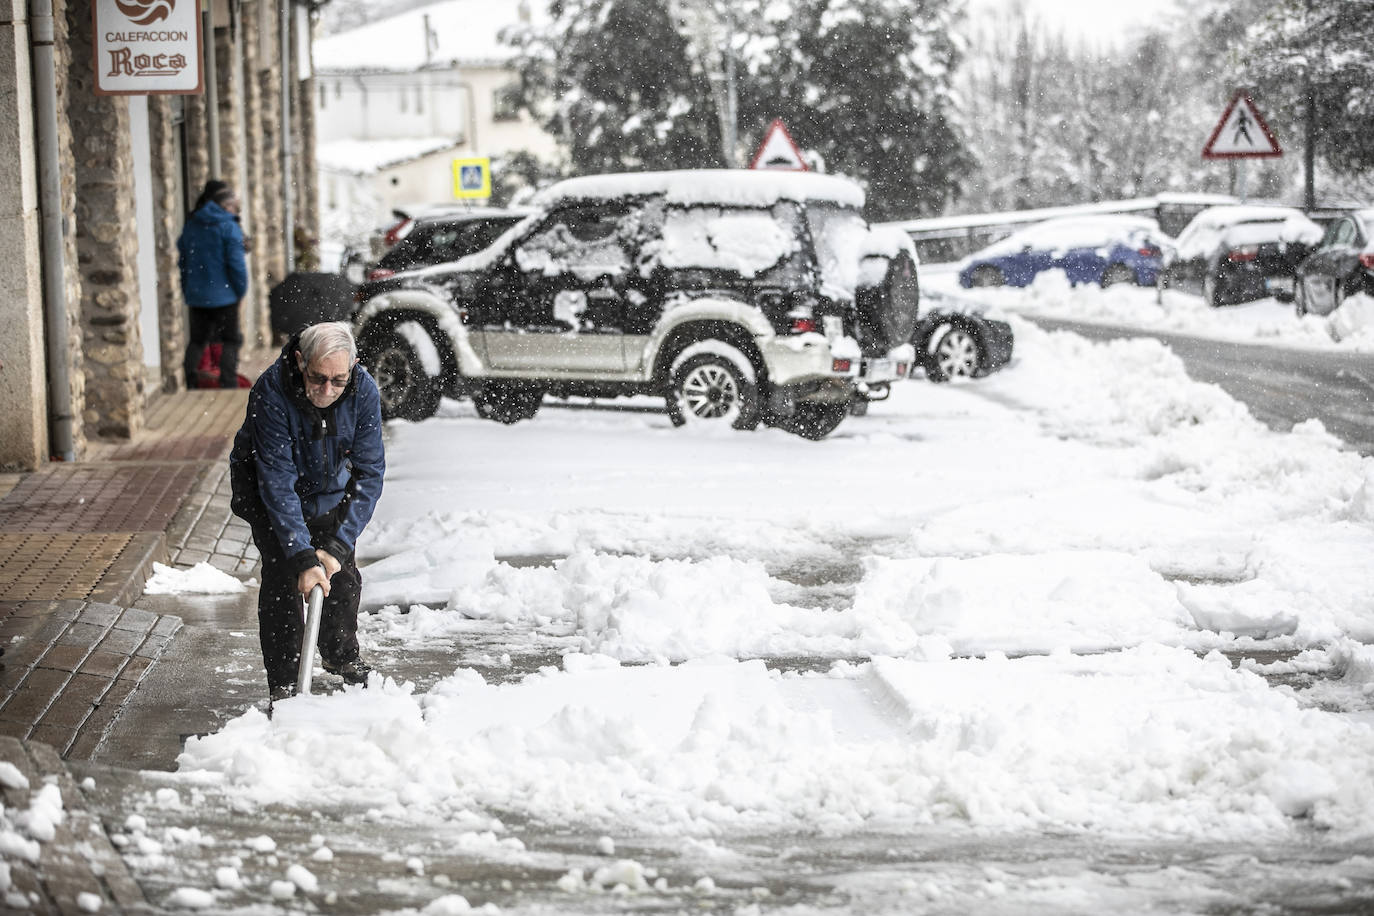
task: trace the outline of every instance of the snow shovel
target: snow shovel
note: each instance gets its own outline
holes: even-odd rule
[[[317,585],[311,589],[305,614],[305,629],[302,640],[296,690],[297,694],[310,694],[316,644],[318,637],[322,612],[322,605],[324,594],[321,586]]]

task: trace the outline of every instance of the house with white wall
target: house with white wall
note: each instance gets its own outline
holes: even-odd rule
[[[317,158],[323,235],[352,240],[388,219],[393,209],[453,201],[452,159],[478,156],[493,157],[524,150],[547,162],[560,157],[558,142],[524,113],[515,112],[504,100],[504,92],[514,83],[513,48],[499,40],[503,29],[531,24],[533,4],[525,0],[444,0],[316,40],[314,45]]]

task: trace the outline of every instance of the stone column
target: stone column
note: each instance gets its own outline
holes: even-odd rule
[[[183,224],[186,204],[179,182],[179,148],[171,100],[165,96],[150,96],[148,100],[155,222],[156,265],[158,280],[158,299],[161,390],[170,393],[184,388],[182,365],[186,330],[186,318],[178,268],[176,242]]]
[[[285,277],[285,235],[284,198],[286,177],[283,173],[281,151],[282,114],[280,92],[282,73],[289,64],[276,59],[275,52],[266,67],[257,71],[258,90],[261,103],[260,120],[261,130],[260,145],[262,162],[261,187],[264,198],[263,242],[259,255],[264,263],[266,290],[279,283]],[[275,51],[279,46],[279,1],[259,0],[261,11],[260,23],[265,41],[270,39],[270,47]]]
[[[95,95],[92,54],[73,51],[68,62],[69,91],[66,103],[75,146],[75,221],[78,269],[82,285],[80,302],[86,396],[83,422],[88,434],[120,438],[133,437],[142,427],[144,382],[138,314],[137,236],[130,229],[135,223],[134,185],[128,104],[124,97]],[[67,10],[70,49],[88,49],[93,46],[92,21],[88,3],[73,3]]]
[[[0,87],[0,157],[12,167],[0,171],[0,250],[8,254],[0,260],[0,295],[7,306],[0,310],[0,468],[34,470],[48,452],[43,314],[37,184],[32,108],[30,46],[25,0],[6,0],[0,8]]]
[[[272,236],[266,206],[267,195],[263,174],[266,151],[263,144],[264,123],[264,103],[260,71],[266,63],[259,52],[262,30],[270,27],[271,6],[268,0],[249,0],[241,6],[242,25],[239,45],[242,56],[244,133],[247,185],[241,192],[245,226],[254,238],[253,251],[248,260],[251,282],[255,293],[252,304],[241,312],[245,340],[256,346],[264,346],[272,342],[267,309],[269,252]]]

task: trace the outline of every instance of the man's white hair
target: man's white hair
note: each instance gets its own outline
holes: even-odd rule
[[[337,351],[347,351],[350,365],[357,355],[356,343],[349,324],[342,322],[324,322],[309,327],[301,333],[299,341],[299,351],[307,367],[316,359]]]

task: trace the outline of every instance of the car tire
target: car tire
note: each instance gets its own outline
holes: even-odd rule
[[[524,420],[533,419],[542,404],[544,392],[539,386],[507,381],[488,381],[473,392],[473,402],[479,416],[508,425]]]
[[[1221,292],[1221,285],[1218,279],[1214,273],[1210,273],[1203,279],[1202,292],[1203,298],[1207,305],[1213,308],[1219,307],[1223,304],[1220,300]]]
[[[999,268],[991,265],[984,265],[975,269],[971,275],[971,287],[995,287],[1005,285],[1005,276]]]
[[[1332,314],[1340,309],[1347,297],[1346,281],[1345,278],[1338,277],[1335,281],[1332,294]]]
[[[374,379],[379,391],[383,419],[424,420],[434,415],[439,405],[442,392],[439,380],[429,376],[414,345],[396,330],[390,330],[369,341],[363,349],[362,362]]]
[[[926,376],[931,382],[944,383],[955,377],[972,377],[978,374],[984,362],[980,343],[971,331],[958,325],[951,324],[937,330],[923,354]]]
[[[1135,272],[1128,266],[1118,263],[1109,266],[1103,273],[1100,284],[1104,288],[1114,285],[1123,284],[1134,284],[1138,281]]]
[[[849,414],[850,408],[849,402],[829,403],[802,402],[796,405],[795,412],[789,417],[778,420],[775,424],[778,428],[806,439],[816,441],[823,439],[836,429]]]
[[[750,365],[746,356],[734,346],[718,341],[711,341],[708,349],[693,353],[691,348],[683,352],[692,354],[675,362],[672,372],[666,402],[669,417],[674,425],[729,423],[733,429],[750,430],[756,428],[761,418],[762,401],[756,382],[742,367]]]

